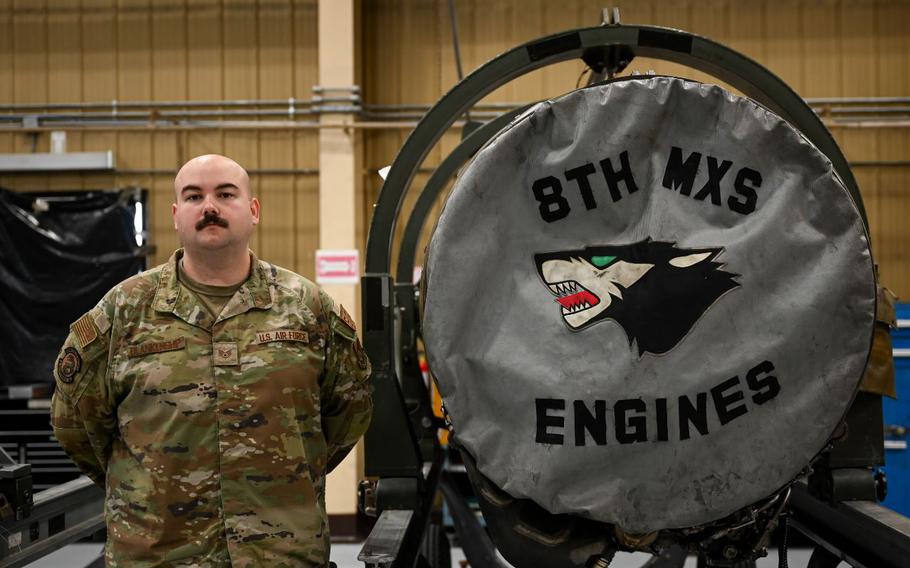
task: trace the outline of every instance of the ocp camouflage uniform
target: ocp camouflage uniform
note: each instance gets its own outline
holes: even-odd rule
[[[107,545],[105,553],[108,566],[139,568],[154,566],[240,567],[261,566],[326,566],[330,541],[324,502],[325,476],[344,457],[367,428],[373,410],[368,379],[370,368],[349,316],[313,283],[291,272],[253,258],[251,274],[215,319],[178,279],[176,265],[183,251],[176,251],[169,262],[120,283],[72,327],[55,367],[57,389],[52,402],[52,422],[57,439],[81,470],[106,488]]]

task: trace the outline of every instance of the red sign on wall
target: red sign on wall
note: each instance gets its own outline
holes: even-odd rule
[[[316,281],[320,284],[355,284],[359,282],[359,251],[355,249],[318,249],[316,253]]]

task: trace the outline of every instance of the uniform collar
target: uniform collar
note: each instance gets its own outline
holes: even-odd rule
[[[195,295],[179,283],[177,264],[185,252],[182,248],[176,250],[167,262],[163,265],[153,305],[156,311],[171,313],[193,325],[209,328],[215,323],[207,311],[198,301]],[[251,273],[249,278],[244,282],[227,303],[218,321],[221,321],[245,312],[253,308],[268,309],[272,304],[270,285],[274,283],[276,271],[272,266],[258,259],[251,250]]]

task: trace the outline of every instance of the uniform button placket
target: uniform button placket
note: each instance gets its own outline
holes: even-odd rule
[[[217,445],[218,450],[217,455],[219,476],[221,515],[227,536],[226,540],[228,555],[233,559],[233,542],[229,530],[228,512],[225,501],[225,473],[224,452],[228,447],[229,441],[225,439],[225,428],[227,417],[224,412],[228,397],[225,378],[227,373],[227,368],[219,364],[219,357],[218,344],[222,342],[218,332],[219,325],[215,324],[212,328],[211,335],[213,381],[217,396],[216,413]]]

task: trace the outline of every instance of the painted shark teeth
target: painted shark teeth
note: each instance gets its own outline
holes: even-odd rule
[[[592,306],[589,302],[582,302],[570,308],[563,307],[562,310],[563,314],[571,314],[586,310]]]
[[[576,293],[579,291],[579,284],[574,281],[566,281],[554,284],[548,284],[548,286],[553,293],[560,297],[561,297]]]

